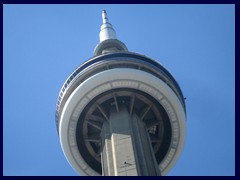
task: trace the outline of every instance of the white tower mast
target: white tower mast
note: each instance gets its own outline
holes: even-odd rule
[[[102,16],[103,24],[101,26],[101,30],[99,35],[100,39],[100,42],[103,42],[104,40],[113,39],[117,39],[115,30],[113,28],[111,23],[109,23],[106,11],[104,9],[102,12]]]

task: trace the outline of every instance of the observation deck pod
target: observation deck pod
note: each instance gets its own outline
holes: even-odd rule
[[[149,152],[149,157],[152,157],[161,175],[166,175],[176,162],[180,155],[183,148],[185,139],[186,117],[186,112],[184,99],[180,88],[178,84],[171,74],[161,65],[157,62],[143,55],[130,52],[112,52],[96,56],[88,60],[81,65],[68,77],[61,90],[58,97],[56,111],[56,124],[58,131],[62,148],[67,159],[73,168],[82,175],[111,175],[111,170],[107,170],[105,166],[110,164],[104,160],[103,156],[110,158],[109,154],[114,153],[119,154],[116,149],[106,149],[106,138],[110,139],[114,136],[109,136],[106,124],[116,121],[113,116],[117,113],[123,112],[121,117],[128,117],[130,124],[134,121],[138,122],[129,126],[129,134],[132,134],[147,131],[146,141],[137,139],[134,135],[130,142],[134,145],[132,149],[134,158],[130,163],[123,159],[123,165],[116,163],[118,156],[113,156],[113,174],[123,175],[121,170],[115,168],[121,167],[130,171],[130,164],[134,166],[138,173],[143,166],[138,160],[141,153],[137,149],[139,143],[150,147]],[[135,125],[140,123],[142,130],[136,131]],[[119,118],[117,126],[121,126],[123,123]],[[141,172],[137,175],[147,175]],[[126,153],[131,151],[126,150]]]

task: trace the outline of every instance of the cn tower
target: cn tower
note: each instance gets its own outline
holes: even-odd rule
[[[97,176],[162,176],[167,174],[175,164],[181,153],[184,145],[186,128],[186,111],[184,99],[182,92],[177,82],[171,74],[160,64],[156,61],[144,55],[128,51],[127,47],[124,43],[117,39],[116,33],[108,19],[105,9],[102,13],[103,24],[101,25],[100,40],[94,51],[94,56],[82,64],[73,71],[62,86],[57,100],[56,113],[56,123],[62,149],[69,163],[80,175]]]

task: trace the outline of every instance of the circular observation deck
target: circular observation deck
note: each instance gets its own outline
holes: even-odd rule
[[[91,58],[78,67],[68,78],[64,84],[58,96],[56,111],[56,123],[61,143],[65,156],[74,169],[82,175],[102,175],[101,158],[101,133],[103,122],[109,119],[110,109],[114,108],[118,111],[122,107],[127,108],[130,115],[135,114],[145,123],[158,166],[162,175],[165,175],[173,167],[181,153],[184,144],[185,136],[186,110],[183,95],[178,84],[171,74],[161,65],[157,62],[143,55],[130,52],[115,52]]]

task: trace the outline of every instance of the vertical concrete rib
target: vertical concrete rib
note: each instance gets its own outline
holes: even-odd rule
[[[145,125],[134,113],[131,117],[126,108],[120,108],[118,113],[115,108],[110,114],[109,122],[104,122],[102,133],[102,157],[103,175],[118,176],[134,176],[141,175],[145,176],[150,175],[160,175],[159,171],[152,148],[150,139],[148,137],[148,133],[146,129]]]
[[[160,176],[161,174],[156,161],[155,155],[152,148],[151,141],[149,137],[145,123],[135,114],[133,114],[131,119],[133,136],[135,143],[135,149],[136,147],[135,154],[139,162],[138,167],[139,165],[140,173],[139,175],[146,176]]]

